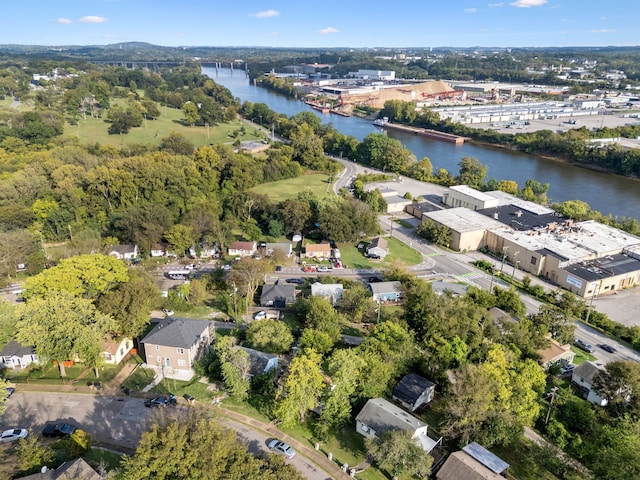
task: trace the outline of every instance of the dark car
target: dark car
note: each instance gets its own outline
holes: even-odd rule
[[[170,405],[170,403],[169,399],[162,397],[159,397],[151,399],[145,401],[144,404],[145,406],[150,408],[155,407],[166,407]]]
[[[589,353],[593,353],[595,352],[595,348],[590,344],[582,340],[578,339],[575,344],[579,348]]]
[[[15,391],[15,388],[11,387],[6,387],[6,391],[7,393],[6,398],[8,398],[12,396]]]
[[[377,254],[367,254],[367,257],[370,259],[381,259],[381,256]]]
[[[288,278],[290,279],[286,279],[287,284],[288,283],[295,284],[301,284],[305,283],[305,280],[300,278]]]
[[[374,283],[381,282],[382,280],[381,278],[373,276],[372,276],[368,278],[369,283]]]
[[[600,344],[599,347],[604,350],[610,353],[617,353],[617,349],[614,347],[610,345],[606,344]]]
[[[42,433],[43,437],[47,437],[51,438],[58,437],[62,437],[70,435],[76,431],[77,427],[74,425],[66,423],[59,423],[55,424],[47,424],[44,428]]]

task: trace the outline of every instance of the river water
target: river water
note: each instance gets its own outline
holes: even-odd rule
[[[432,161],[434,172],[443,167],[456,176],[459,169],[458,164],[464,156],[475,157],[483,164],[488,166],[488,178],[515,180],[522,188],[529,177],[544,183],[550,183],[548,194],[550,201],[557,202],[576,199],[587,202],[593,209],[603,213],[640,219],[640,181],[616,175],[600,173],[560,162],[498,148],[480,146],[467,143],[457,146],[450,143],[396,131],[388,130],[388,136],[400,141],[420,159],[427,157]],[[345,117],[333,114],[324,114],[312,109],[304,103],[253,85],[243,70],[203,68],[202,72],[226,87],[243,102],[262,103],[268,105],[271,110],[291,116],[303,111],[310,111],[322,118],[324,123],[331,122],[337,130],[346,135],[351,135],[361,141],[371,133],[383,133],[382,129],[373,126],[370,121],[357,117]]]

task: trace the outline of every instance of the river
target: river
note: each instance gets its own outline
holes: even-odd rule
[[[431,160],[435,171],[443,167],[456,176],[461,158],[468,156],[475,157],[483,164],[488,166],[488,178],[514,180],[522,187],[528,179],[533,178],[541,182],[550,184],[548,195],[551,202],[560,202],[576,199],[587,202],[593,209],[603,213],[640,219],[640,181],[616,175],[601,173],[560,162],[508,150],[465,143],[457,146],[450,143],[389,130],[388,136],[399,140],[420,159],[427,157]],[[202,72],[226,87],[241,101],[267,104],[271,110],[291,116],[302,111],[310,111],[322,118],[325,123],[330,122],[342,133],[362,140],[371,133],[381,133],[383,130],[372,125],[370,121],[357,117],[344,117],[333,114],[324,114],[312,109],[302,101],[292,99],[251,84],[243,70],[203,68]]]

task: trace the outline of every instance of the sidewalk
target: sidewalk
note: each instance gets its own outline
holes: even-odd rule
[[[324,454],[304,444],[282,432],[272,423],[267,424],[225,408],[219,406],[216,408],[220,411],[221,415],[237,421],[258,430],[268,433],[292,446],[301,454],[309,459],[332,477],[331,478],[344,480],[352,478],[349,474],[343,471],[338,464],[333,461],[328,459]]]

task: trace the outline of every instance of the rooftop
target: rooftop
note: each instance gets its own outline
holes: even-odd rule
[[[515,230],[524,231],[532,230],[538,228],[545,228],[549,225],[561,221],[562,217],[552,211],[548,213],[535,213],[513,204],[510,204],[478,210],[476,210],[480,213],[499,221],[505,225],[509,226]]]
[[[383,398],[369,399],[366,404],[357,416],[357,420],[374,430],[378,435],[390,430],[395,430],[399,429],[413,433],[419,428],[425,427],[426,424],[417,418]]]
[[[533,202],[528,201],[505,192],[498,190],[486,192],[485,193],[499,200],[498,206],[512,205],[521,209],[537,215],[553,214],[556,212],[550,208],[544,206]]]
[[[449,187],[450,189],[471,197],[484,202],[491,201],[495,199],[495,197],[486,193],[480,191],[466,185],[458,185]]]
[[[191,348],[194,344],[199,343],[200,337],[205,330],[209,328],[210,322],[206,321],[174,317],[165,317],[157,323],[148,335],[143,338],[142,343],[166,346],[180,348]]]
[[[421,376],[412,373],[404,376],[393,389],[393,396],[396,397],[402,401],[407,403],[412,404],[428,389],[435,386],[434,383]]]
[[[505,462],[501,459],[477,443],[473,442],[464,447],[463,446],[463,451],[475,459],[495,473],[499,474],[509,468],[509,464]]]
[[[574,275],[589,282],[611,277],[639,271],[640,269],[640,260],[629,256],[625,254],[614,254],[565,267],[564,269]]]
[[[504,226],[501,222],[482,214],[464,207],[458,207],[449,209],[427,212],[423,216],[446,226],[459,233],[498,228]]]
[[[402,292],[402,285],[400,281],[391,281],[389,282],[380,282],[370,283],[369,286],[373,294],[380,294],[394,292]]]
[[[589,383],[593,383],[594,378],[596,374],[602,370],[598,366],[588,361],[585,361],[576,367],[573,371],[572,376],[576,376],[582,378]]]

